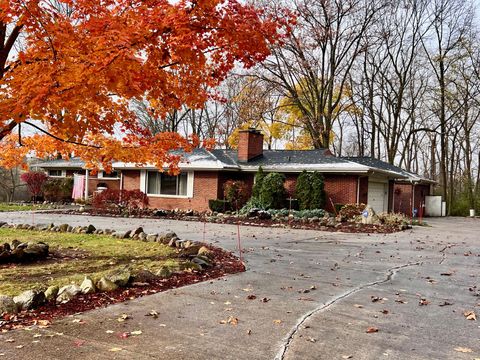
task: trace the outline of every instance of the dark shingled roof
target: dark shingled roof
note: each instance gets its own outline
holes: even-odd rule
[[[219,160],[229,165],[233,165],[264,166],[292,165],[296,164],[300,165],[311,164],[331,164],[348,163],[348,160],[347,160],[333,156],[325,149],[310,150],[264,150],[263,155],[247,162],[239,162],[238,159],[236,150],[215,149],[210,152]]]
[[[417,178],[419,181],[423,181],[434,182],[421,176],[417,174],[409,172],[397,166],[391,164],[387,162],[377,159],[369,157],[343,157],[350,161],[358,163],[369,167],[396,173],[401,177],[407,177],[411,179]]]

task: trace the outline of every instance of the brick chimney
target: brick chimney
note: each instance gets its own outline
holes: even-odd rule
[[[260,131],[253,128],[250,128],[246,130],[242,130],[239,132],[238,153],[238,162],[247,162],[255,158],[263,156],[263,135]]]

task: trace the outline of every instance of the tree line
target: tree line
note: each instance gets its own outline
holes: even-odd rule
[[[294,149],[329,148],[338,156],[368,156],[383,160],[437,181],[437,190],[447,202],[449,213],[458,214],[479,206],[480,182],[479,164],[480,160],[479,120],[480,108],[480,35],[474,2],[461,0],[296,0],[262,4],[272,12],[287,7],[296,15],[296,22],[289,37],[271,47],[272,54],[265,61],[251,69],[239,71],[225,81],[217,91],[217,97],[200,109],[183,109],[173,112],[159,122],[153,119],[153,123],[162,124],[160,131],[167,129],[188,133],[195,132],[206,138],[215,137],[221,147],[235,147],[237,130],[253,126],[265,132],[265,147]],[[143,123],[148,127],[152,119],[146,116]],[[148,112],[139,110],[139,114],[143,116]]]

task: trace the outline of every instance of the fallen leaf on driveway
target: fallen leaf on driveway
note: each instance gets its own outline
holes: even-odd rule
[[[142,333],[142,331],[140,330],[135,330],[137,331],[133,331],[132,330],[131,335],[141,335]]]
[[[354,304],[353,306],[357,308],[363,308],[363,305],[359,304]]]
[[[465,353],[469,353],[473,352],[473,350],[469,348],[463,347],[456,347],[454,350],[458,352]]]
[[[282,322],[282,320],[276,319],[278,320],[274,320],[273,323],[276,324],[281,324]]]
[[[123,322],[128,319],[130,318],[128,314],[125,313],[121,315],[117,320],[119,322]]]
[[[442,302],[444,303],[439,304],[440,307],[452,305],[454,304],[447,301]]]
[[[153,310],[152,310],[147,314],[144,316],[150,316],[154,318],[155,319],[157,319],[159,314],[158,313],[157,311]]]
[[[108,350],[111,352],[118,352],[124,350],[121,348],[115,347]]]
[[[239,319],[235,317],[231,316],[226,320],[222,320],[221,319],[220,324],[225,324],[236,325],[234,326],[238,325]]]
[[[115,332],[111,330],[106,330],[107,335],[108,334],[111,334]]]
[[[452,272],[445,272],[440,274],[442,276],[450,276],[454,273]]]
[[[474,311],[468,311],[464,312],[464,315],[467,320],[472,320],[476,321],[476,315]]]
[[[51,322],[48,320],[39,320],[35,323],[37,324],[39,328],[48,328]]]
[[[85,344],[85,341],[83,340],[75,340],[74,343],[75,346],[78,347],[79,347]]]
[[[423,298],[421,300],[420,298],[419,305],[421,306],[425,306],[429,304],[430,303],[427,299]]]
[[[256,298],[256,296],[252,294],[250,295],[248,295],[247,298],[249,300],[255,300]]]
[[[353,355],[344,355],[343,354],[342,359],[349,359],[353,358]]]
[[[368,327],[366,331],[366,333],[375,333],[379,331],[379,329],[375,327]]]
[[[261,299],[261,302],[266,303],[269,301],[270,301],[270,299],[265,297]]]

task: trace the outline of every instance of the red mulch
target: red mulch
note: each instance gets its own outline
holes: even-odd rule
[[[208,216],[202,213],[194,216],[189,216],[182,214],[169,213],[163,216],[154,216],[147,213],[145,214],[136,214],[135,218],[161,219],[187,221],[215,223],[222,224],[228,224],[264,227],[271,227],[297,229],[324,231],[333,232],[360,233],[375,233],[388,234],[401,231],[398,226],[386,225],[371,225],[348,222],[343,222],[339,223],[338,227],[329,227],[320,225],[318,222],[304,222],[300,220],[291,220],[287,222],[283,221],[269,219],[247,218],[240,218],[233,216],[224,216],[213,221],[209,220]],[[53,211],[52,213],[80,215],[115,217],[121,217],[123,216],[108,211],[100,212],[97,210],[87,209],[81,213],[76,210]]]
[[[245,271],[245,266],[233,254],[211,246],[206,246],[212,251],[213,255],[214,266],[207,270],[177,273],[168,278],[156,280],[144,286],[134,286],[126,288],[121,288],[116,291],[81,295],[64,304],[59,304],[49,303],[32,311],[24,311],[16,315],[5,314],[2,318],[0,315],[0,330],[11,330],[28,326],[50,322],[54,319],[98,308],[105,307],[109,305],[184,286],[221,277],[227,274],[232,274]]]

